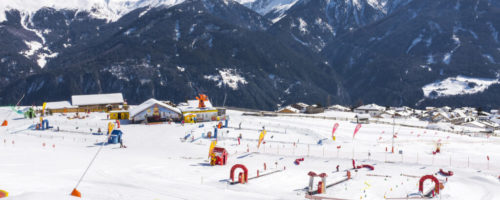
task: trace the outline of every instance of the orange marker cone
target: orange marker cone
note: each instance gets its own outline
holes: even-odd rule
[[[7,126],[8,125],[8,121],[6,120],[4,120],[1,126]]]
[[[71,196],[80,197],[81,199],[81,194],[75,187],[74,189],[71,193]]]

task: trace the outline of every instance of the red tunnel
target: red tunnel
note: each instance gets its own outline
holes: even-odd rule
[[[243,171],[245,179],[244,182],[246,183],[248,180],[248,170],[244,165],[240,164],[238,164],[234,165],[231,169],[230,174],[230,178],[234,183],[234,173],[237,168],[241,168]]]
[[[434,189],[437,194],[439,194],[439,180],[435,177],[432,175],[426,175],[422,177],[419,182],[419,192],[423,193],[423,184],[425,180],[430,179],[435,183],[435,189]]]
[[[357,166],[357,169],[363,168],[367,168],[371,170],[374,170],[374,167],[372,165],[362,164],[364,165]]]
[[[453,176],[453,172],[451,171],[446,172],[442,169],[440,169],[439,172],[440,173],[445,176]]]

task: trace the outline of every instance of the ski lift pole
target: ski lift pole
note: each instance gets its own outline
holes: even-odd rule
[[[96,159],[98,155],[101,151],[105,143],[106,142],[102,142],[101,146],[100,147],[92,159],[88,166],[85,170],[84,172],[78,181],[71,194],[72,196],[81,197],[81,194],[77,189],[79,185],[82,181],[84,177],[90,168],[93,163]],[[108,140],[111,135],[110,133],[107,138]]]

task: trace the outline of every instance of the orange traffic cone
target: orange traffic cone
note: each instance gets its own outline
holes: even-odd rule
[[[81,199],[81,194],[75,187],[74,189],[71,193],[71,196],[80,197]]]
[[[1,126],[7,126],[8,125],[8,121],[6,120],[4,120]]]

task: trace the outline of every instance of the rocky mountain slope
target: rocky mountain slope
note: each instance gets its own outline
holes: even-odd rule
[[[177,102],[192,98],[198,93],[208,93],[215,104],[267,109],[275,109],[281,105],[299,101],[324,104],[328,102],[352,105],[372,102],[385,105],[405,105],[416,106],[437,105],[498,107],[500,67],[500,43],[498,39],[500,2],[491,0],[421,0],[221,0],[95,0],[82,2],[74,0],[54,0],[48,1],[18,0],[14,2],[8,1],[0,2],[0,46],[0,97],[0,104],[12,104],[23,94],[27,95],[22,104],[39,103],[45,101],[68,99],[73,94],[109,92],[123,92],[129,103],[138,103],[150,97],[173,100]]]

